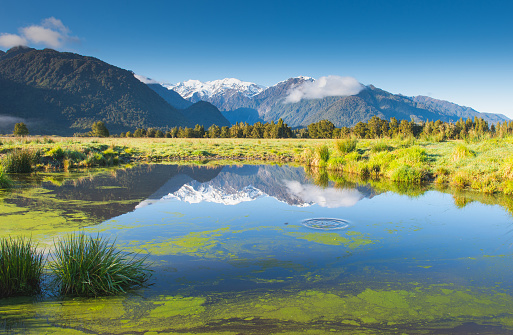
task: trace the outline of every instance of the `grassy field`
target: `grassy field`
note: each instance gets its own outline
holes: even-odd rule
[[[367,140],[255,139],[188,139],[124,138],[73,138],[51,137],[28,137],[22,138],[2,137],[0,148],[3,172],[7,173],[18,172],[13,167],[14,153],[22,149],[31,153],[34,157],[33,166],[36,170],[60,170],[96,166],[107,166],[140,161],[189,161],[203,163],[215,161],[296,163],[331,171],[343,172],[367,180],[384,179],[399,183],[416,184],[432,182],[439,186],[446,185],[458,188],[475,190],[480,192],[513,194],[513,138],[494,138],[468,143],[460,141],[429,142],[412,138]]]

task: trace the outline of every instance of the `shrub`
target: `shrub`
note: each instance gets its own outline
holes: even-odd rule
[[[50,157],[54,159],[62,160],[65,156],[65,151],[59,146],[54,147],[46,152],[45,156]]]
[[[0,297],[6,297],[20,295],[30,295],[40,291],[40,285],[44,266],[43,251],[37,251],[37,245],[33,244],[30,239],[20,238],[13,238],[9,237],[0,239]]]
[[[88,236],[83,233],[72,234],[56,243],[51,269],[55,277],[54,282],[60,290],[61,294],[79,296],[99,296],[119,294],[133,288],[143,286],[149,278],[151,270],[144,264],[146,257],[137,259],[131,253],[123,254],[114,248],[114,244],[107,239],[98,236],[94,237]]]
[[[347,154],[356,150],[357,145],[358,141],[355,139],[342,139],[344,140],[339,140],[335,142],[336,149],[342,154]]]
[[[5,172],[10,173],[28,173],[32,171],[32,165],[35,164],[37,155],[34,151],[27,149],[16,149],[6,154],[2,161],[2,164]]]

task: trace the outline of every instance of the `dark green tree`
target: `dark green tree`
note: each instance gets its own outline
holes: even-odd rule
[[[29,132],[27,126],[26,127],[25,123],[21,122],[22,123],[16,123],[14,127],[14,132],[12,133],[16,136],[25,136],[29,134]]]
[[[109,132],[106,126],[103,121],[98,121],[94,123],[93,122],[92,128],[91,135],[97,137],[109,137]]]

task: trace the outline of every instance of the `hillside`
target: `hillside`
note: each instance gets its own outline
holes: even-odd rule
[[[103,119],[111,133],[150,127],[166,128],[176,126],[194,126],[194,124],[147,86],[135,78],[132,72],[113,66],[95,58],[69,53],[58,52],[50,49],[41,50],[19,47],[10,50],[0,57],[0,116],[21,119],[26,122],[32,134],[53,134],[68,135],[89,130],[93,122]],[[12,132],[12,124],[3,121],[1,132]]]
[[[193,104],[193,103],[181,97],[178,93],[159,84],[146,84],[167,102],[172,106],[179,109],[182,114],[191,121],[194,125],[198,124],[203,125],[207,130],[211,125],[215,124],[219,126],[231,126],[230,121],[226,119],[216,106],[210,103],[201,100]]]
[[[307,77],[296,77],[281,82],[264,90],[260,93],[250,97],[242,97],[230,91],[226,96],[218,94],[211,96],[203,94],[203,98],[220,108],[223,114],[232,124],[236,122],[245,122],[252,123],[262,120],[266,122],[275,121],[281,118],[292,127],[304,126],[325,119],[332,121],[338,127],[346,126],[350,127],[361,121],[367,121],[373,116],[388,119],[392,118],[422,121],[431,120],[441,120],[447,122],[455,122],[460,118],[469,118],[480,117],[491,123],[501,122],[509,119],[502,114],[480,113],[471,108],[457,105],[446,101],[425,97],[408,97],[398,94],[394,94],[370,85],[364,87],[357,95],[343,96],[332,96],[316,99],[304,99],[295,103],[286,103],[285,99],[292,91],[307,82],[313,82],[314,79]],[[190,100],[195,96],[195,92],[189,91]]]

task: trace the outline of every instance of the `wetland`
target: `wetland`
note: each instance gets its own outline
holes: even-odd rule
[[[56,238],[79,231],[112,239],[120,250],[146,256],[152,270],[151,285],[119,296],[92,298],[63,298],[48,288],[36,297],[0,299],[0,332],[16,334],[60,333],[79,334],[179,334],[358,333],[381,334],[414,333],[463,334],[474,333],[507,334],[513,332],[513,275],[511,270],[513,234],[512,198],[503,194],[489,194],[453,189],[434,184],[404,185],[389,181],[359,180],[355,176],[286,165],[203,165],[138,164],[124,167],[65,172],[39,172],[28,175],[13,175],[14,187],[0,194],[1,236],[31,236],[48,255]]]

